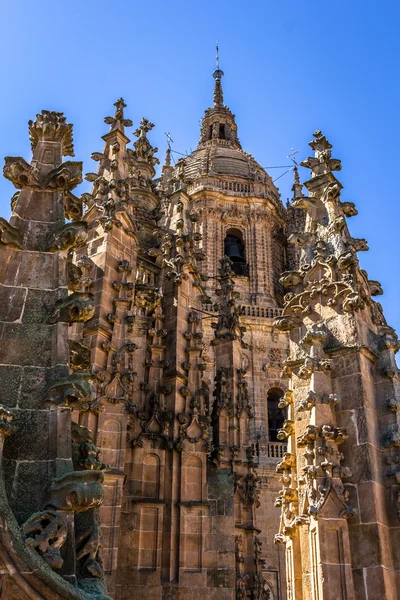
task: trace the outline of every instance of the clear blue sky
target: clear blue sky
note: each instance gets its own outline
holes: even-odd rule
[[[96,169],[89,154],[102,149],[101,136],[108,130],[102,119],[113,111],[113,102],[122,95],[128,105],[125,115],[137,123],[144,115],[157,125],[150,136],[163,158],[166,144],[164,132],[171,132],[175,149],[184,152],[197,145],[200,118],[212,99],[215,40],[219,41],[225,101],[236,114],[242,146],[264,166],[285,165],[291,148],[299,149],[300,160],[310,154],[307,144],[316,128],[321,128],[334,146],[334,156],[342,160],[343,170],[338,175],[344,187],[342,199],[355,202],[360,214],[348,221],[354,237],[366,237],[371,251],[358,254],[371,279],[380,279],[386,294],[380,297],[389,323],[400,331],[400,279],[399,256],[400,214],[398,194],[400,121],[399,116],[399,5],[397,1],[337,0],[333,3],[314,0],[149,1],[57,0],[3,0],[0,6],[0,56],[2,91],[0,98],[0,156],[15,155],[30,156],[27,121],[43,108],[63,111],[74,126],[76,160],[83,160],[85,172]],[[9,182],[0,179],[0,215],[9,217],[9,199],[15,191]],[[284,201],[290,193],[291,177],[291,173],[277,181]],[[273,169],[270,174],[277,177],[282,171]],[[301,170],[303,180],[308,172]]]

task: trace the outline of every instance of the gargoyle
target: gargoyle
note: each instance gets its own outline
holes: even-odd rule
[[[39,181],[39,172],[36,170],[21,157],[7,157],[5,159],[5,165],[3,168],[3,173],[4,177],[12,182],[14,186],[18,189],[28,186],[35,188],[40,188]]]
[[[347,243],[355,252],[364,251],[368,251],[369,249],[367,242],[364,238],[350,238]]]
[[[82,182],[82,162],[70,161],[66,161],[59,166],[48,173],[40,186],[42,189],[57,190],[70,190],[74,188]]]
[[[87,230],[87,223],[84,221],[76,221],[72,223],[67,223],[59,229],[55,231],[51,234],[47,251],[51,252],[60,251],[67,251],[69,252],[82,246],[86,243],[88,235]]]
[[[49,323],[53,324],[57,322],[67,322],[70,324],[74,322],[85,322],[92,318],[95,310],[94,303],[94,298],[93,294],[84,292],[74,292],[70,295],[60,299],[55,303],[53,312],[48,320]]]
[[[346,217],[350,217],[355,216],[358,214],[358,210],[356,208],[354,203],[350,202],[340,202],[340,205]]]
[[[52,382],[47,389],[44,396],[44,401],[54,403],[60,406],[77,407],[82,404],[88,403],[92,397],[93,391],[93,387],[91,383],[91,378],[90,374],[84,373],[74,373],[62,379]]]

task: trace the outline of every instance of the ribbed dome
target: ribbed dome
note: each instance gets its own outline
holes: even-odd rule
[[[200,176],[229,175],[247,179],[254,179],[255,172],[262,169],[256,162],[256,161],[242,150],[215,144],[202,149],[198,149],[185,159],[185,176],[190,180],[194,180]]]

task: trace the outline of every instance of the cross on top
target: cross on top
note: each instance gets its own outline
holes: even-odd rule
[[[146,138],[147,133],[154,127],[154,124],[152,123],[148,120],[144,118],[142,118],[139,128],[135,130],[134,135],[137,137]]]

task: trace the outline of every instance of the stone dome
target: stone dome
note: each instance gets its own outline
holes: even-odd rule
[[[185,176],[190,181],[202,176],[211,176],[226,175],[251,180],[265,181],[269,177],[265,170],[257,163],[251,155],[238,148],[230,147],[218,140],[203,148],[199,148],[186,158],[184,162],[185,170]]]
[[[227,106],[223,104],[223,98],[221,81],[222,71],[218,70],[214,72],[215,82],[213,106],[206,110],[202,122],[199,143],[197,149],[188,156],[178,162],[175,168],[175,178],[184,179],[191,189],[217,189],[229,194],[242,194],[270,198],[281,213],[283,208],[278,191],[271,178],[262,166],[249,154],[242,149],[238,136],[235,116]]]

